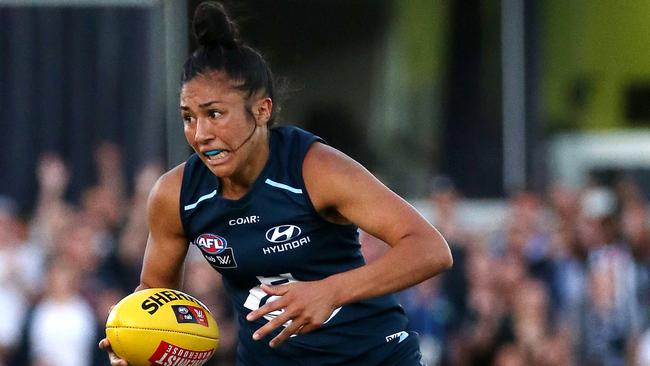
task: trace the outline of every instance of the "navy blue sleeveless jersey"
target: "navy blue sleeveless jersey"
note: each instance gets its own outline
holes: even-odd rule
[[[245,317],[249,312],[274,299],[261,290],[260,285],[319,280],[334,274],[364,265],[356,226],[333,224],[321,218],[312,205],[302,178],[302,166],[305,155],[310,145],[321,139],[297,127],[277,127],[270,130],[270,151],[268,161],[248,193],[240,199],[232,200],[221,198],[219,178],[209,171],[195,154],[188,159],[185,166],[180,199],[181,220],[188,240],[199,248],[207,261],[222,274],[224,286],[234,305],[238,317],[239,333],[238,365],[288,366],[295,365],[382,365],[398,348],[398,344],[409,335],[405,331],[407,320],[402,309],[392,296],[385,296],[345,305],[335,311],[322,327],[308,334],[293,336],[276,348],[270,348],[267,343],[280,332],[280,328],[264,339],[253,342],[252,333],[277,314],[271,314],[254,322],[247,321]]]

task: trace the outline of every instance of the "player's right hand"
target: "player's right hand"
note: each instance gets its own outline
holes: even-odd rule
[[[99,348],[107,352],[108,354],[111,366],[128,366],[128,362],[124,360],[119,358],[113,351],[109,341],[106,337],[99,342]]]

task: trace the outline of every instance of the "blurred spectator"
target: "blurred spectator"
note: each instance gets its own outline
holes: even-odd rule
[[[522,351],[516,345],[512,344],[506,344],[499,349],[495,357],[494,366],[523,366],[527,365],[525,358]]]
[[[460,324],[467,315],[467,281],[465,268],[467,247],[470,237],[467,226],[461,220],[458,213],[458,203],[460,199],[460,194],[451,178],[440,174],[432,179],[428,198],[431,209],[430,221],[443,235],[448,242],[454,259],[454,264],[452,268],[441,276],[441,284],[440,297],[448,304],[444,322],[445,332],[450,332],[449,337],[454,337],[454,333],[460,328]],[[448,357],[445,346],[441,356],[443,360]]]
[[[16,347],[21,335],[21,326],[26,313],[29,292],[23,287],[25,282],[21,275],[21,265],[24,261],[23,252],[24,245],[21,240],[17,213],[17,209],[13,201],[6,197],[0,197],[0,306],[3,310],[4,321],[0,322],[0,365],[8,365],[9,360]]]
[[[583,230],[583,240],[590,242],[590,252],[588,258],[588,283],[584,316],[584,334],[582,335],[585,363],[596,365],[624,365],[633,338],[639,334],[641,326],[641,312],[636,291],[636,275],[634,263],[627,243],[623,242],[617,214],[619,208],[616,195],[609,189],[602,187],[594,187],[585,191],[581,203],[581,211]]]
[[[522,352],[526,365],[542,366],[547,365],[570,365],[570,347],[564,342],[553,342],[553,339],[562,339],[549,320],[549,299],[545,285],[541,281],[529,279],[518,283],[515,291],[517,295],[514,300],[513,308],[514,332],[517,346]],[[555,350],[551,358],[549,355],[550,348]]]
[[[553,265],[553,274],[551,288],[556,297],[551,309],[552,320],[558,325],[557,331],[565,336],[570,353],[576,353],[578,349],[577,338],[580,334],[579,330],[582,325],[582,316],[584,309],[587,268],[587,260],[591,244],[581,239],[578,230],[578,221],[580,212],[579,191],[555,183],[549,192],[549,207],[552,211],[549,226],[551,231],[550,244],[550,255]]]
[[[95,318],[90,306],[79,293],[80,272],[73,263],[63,256],[56,256],[51,259],[46,274],[47,284],[44,296],[35,306],[31,320],[28,328],[30,356],[32,366],[85,365],[91,365],[93,349],[96,345],[95,341]]]
[[[551,214],[557,223],[565,223],[569,225],[574,225],[579,211],[579,194],[578,190],[571,187],[554,182],[550,186],[548,190],[548,205],[552,212]]]
[[[636,294],[641,312],[640,317],[641,323],[645,329],[650,326],[650,228],[648,224],[649,215],[647,203],[645,199],[624,201],[621,214],[621,225],[623,238],[629,247],[634,263]]]
[[[467,229],[463,224],[458,214],[458,204],[460,196],[451,178],[442,174],[433,178],[430,185],[430,191],[428,199],[431,207],[431,216],[429,220],[444,236],[449,243],[453,243],[457,246],[465,243],[468,235]]]
[[[639,202],[632,202],[626,205],[622,209],[621,218],[622,234],[625,240],[630,246],[631,253],[637,263],[648,263],[650,260],[650,229],[647,224],[648,218],[649,217],[647,204],[644,200]]]
[[[40,157],[36,173],[39,187],[37,204],[34,217],[31,223],[31,240],[40,245],[44,251],[50,252],[53,246],[52,239],[55,233],[59,232],[66,223],[69,217],[74,211],[71,205],[65,201],[65,194],[69,181],[69,173],[67,168],[60,156],[52,153],[48,153]]]
[[[434,365],[439,363],[442,357],[443,350],[446,346],[445,341],[447,337],[445,332],[451,310],[450,305],[441,293],[440,278],[433,278],[404,291],[400,295],[400,301],[404,307],[409,320],[409,329],[419,333],[420,337],[420,344],[422,356],[422,361],[427,364]]]
[[[103,238],[97,230],[92,221],[81,213],[78,213],[73,215],[69,215],[67,221],[61,229],[54,236],[54,243],[56,251],[51,254],[60,255],[70,260],[84,280],[80,284],[82,289],[92,288],[92,282],[100,260],[100,254],[104,245]]]
[[[522,191],[512,196],[510,202],[508,220],[504,232],[497,236],[493,245],[497,251],[496,255],[510,255],[520,258],[525,267],[528,274],[543,281],[551,290],[553,274],[551,252],[551,237],[549,233],[549,224],[543,210],[543,206],[538,195],[534,193]]]
[[[453,365],[489,365],[494,362],[496,350],[502,345],[511,342],[513,338],[511,323],[507,310],[507,304],[499,292],[499,280],[497,276],[501,271],[493,271],[497,263],[489,254],[484,242],[477,241],[470,247],[467,256],[467,264],[465,268],[468,281],[467,313],[451,344],[449,363]]]
[[[97,184],[88,188],[83,192],[82,197],[81,209],[86,217],[92,221],[97,230],[101,232],[112,240],[117,236],[122,226],[127,207],[126,202],[126,194],[125,190],[126,181],[124,176],[120,150],[118,146],[109,142],[102,142],[95,151],[95,160],[97,168],[98,181]]]
[[[644,332],[644,333],[639,342],[637,352],[636,358],[634,364],[636,366],[641,366],[650,365],[650,328]]]

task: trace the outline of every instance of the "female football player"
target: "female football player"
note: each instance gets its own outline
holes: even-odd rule
[[[313,135],[296,127],[274,127],[274,89],[272,75],[263,57],[255,50],[240,41],[236,27],[219,3],[207,2],[200,4],[194,16],[193,29],[200,45],[186,62],[183,70],[180,107],[186,139],[195,152],[187,161],[162,176],[151,192],[148,217],[150,228],[139,289],[155,287],[181,288],[183,263],[190,244],[196,245],[213,268],[222,274],[224,285],[238,314],[239,334],[237,364],[241,366],[334,365],[421,365],[417,336],[407,330],[407,318],[391,294],[441,273],[452,265],[450,250],[441,235],[410,205],[383,185],[358,163]],[[379,259],[366,265],[360,251],[358,227],[389,244],[391,249]],[[127,365],[111,351],[108,340],[102,340],[99,347],[108,350],[112,365]]]

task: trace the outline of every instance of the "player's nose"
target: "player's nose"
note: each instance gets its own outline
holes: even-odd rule
[[[195,132],[195,140],[200,143],[204,143],[210,141],[215,138],[215,135],[212,127],[210,121],[204,118],[198,118],[196,127]]]

